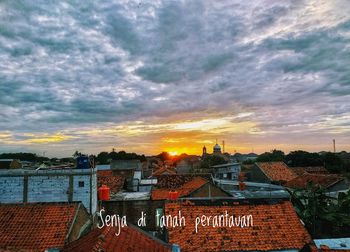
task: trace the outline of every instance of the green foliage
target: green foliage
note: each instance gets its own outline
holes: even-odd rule
[[[0,159],[18,159],[22,161],[38,162],[49,161],[50,159],[46,157],[37,156],[36,154],[32,153],[25,153],[19,152],[21,153],[4,153],[0,154]]]
[[[212,166],[222,164],[228,163],[227,162],[224,157],[217,155],[206,155],[202,161],[201,166],[201,168],[210,168]]]
[[[258,159],[257,157],[256,162],[266,162],[279,161],[283,161],[285,157],[285,155],[283,151],[274,149],[270,152],[266,152],[258,156]]]
[[[96,160],[98,164],[109,164],[111,160],[128,160],[137,159],[141,161],[142,162],[146,160],[146,157],[143,155],[139,155],[135,153],[128,153],[124,151],[115,152],[115,150],[111,150],[113,151],[109,153],[107,152],[101,152],[96,156]]]
[[[298,214],[305,224],[308,230],[314,238],[325,238],[345,236],[350,236],[350,214],[349,210],[350,204],[350,190],[346,193],[339,193],[338,198],[337,199],[327,196],[324,190],[309,183],[306,190],[297,190],[292,193],[292,202]]]
[[[171,158],[168,152],[163,152],[159,154],[155,157],[157,157],[160,158],[163,162],[167,160],[170,160]]]
[[[321,166],[323,165],[323,161],[321,157],[318,153],[310,153],[305,151],[299,150],[295,151],[291,151],[287,156],[286,154],[285,161],[289,166],[294,167],[317,166]]]
[[[339,173],[343,171],[343,162],[340,157],[336,154],[331,152],[328,152],[324,154],[323,153],[322,158],[326,166],[326,169],[334,173]]]

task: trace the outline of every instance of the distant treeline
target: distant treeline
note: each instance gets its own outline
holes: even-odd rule
[[[4,153],[0,154],[0,159],[18,159],[22,161],[39,162],[49,161],[50,159],[46,157],[39,156],[34,153],[25,153],[19,152],[21,153]]]
[[[146,161],[146,159],[145,155],[139,155],[135,153],[128,153],[124,151],[118,151],[120,152],[113,151],[111,152],[101,152],[96,156],[96,160],[98,164],[109,164],[111,160],[128,160],[137,159],[141,161],[141,162]]]
[[[274,149],[270,152],[266,152],[262,154],[257,158],[256,162],[284,161],[288,166],[293,167],[319,166],[324,166],[328,171],[338,173],[344,172],[346,173],[350,172],[350,161],[349,159],[350,153],[346,153],[348,158],[344,158],[344,153],[322,152],[321,154],[317,153],[312,153],[300,150],[296,151],[293,151],[286,155],[283,151]]]

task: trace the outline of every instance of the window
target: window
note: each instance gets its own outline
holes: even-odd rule
[[[78,185],[79,183],[79,187],[84,187],[84,181],[79,181]]]

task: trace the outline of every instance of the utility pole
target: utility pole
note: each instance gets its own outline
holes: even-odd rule
[[[335,139],[333,139],[333,152],[335,153],[336,152]]]

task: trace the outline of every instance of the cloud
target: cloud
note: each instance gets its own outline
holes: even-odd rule
[[[192,130],[191,143],[210,142],[218,136],[232,141],[232,148],[247,150],[253,148],[266,151],[263,142],[284,146],[295,146],[297,135],[302,145],[315,150],[325,148],[327,140],[339,136],[342,147],[349,150],[349,129],[350,63],[350,7],[346,0],[328,1],[293,1],[273,2],[264,0],[250,2],[234,1],[207,2],[201,1],[133,1],[76,3],[72,2],[53,3],[39,0],[34,4],[30,1],[5,1],[0,3],[0,120],[0,131],[16,137],[30,132],[39,136],[26,143],[37,146],[40,141],[49,144],[60,138],[68,151],[84,146],[88,152],[112,147],[118,141],[126,148],[138,150],[134,145],[141,143],[153,152],[165,147],[162,141],[185,144],[183,127],[187,125]],[[1,146],[3,151],[12,148],[16,142],[20,149],[24,140],[1,135],[1,139],[10,137],[15,143]],[[91,136],[78,131],[92,132],[97,129],[102,129],[103,134]],[[178,133],[177,137],[169,137],[169,124],[170,128]],[[224,130],[217,123],[224,120]],[[61,150],[51,145],[53,152]],[[63,139],[58,136],[59,132],[64,132]],[[215,127],[207,127],[206,121]],[[134,134],[132,139],[126,132]]]

